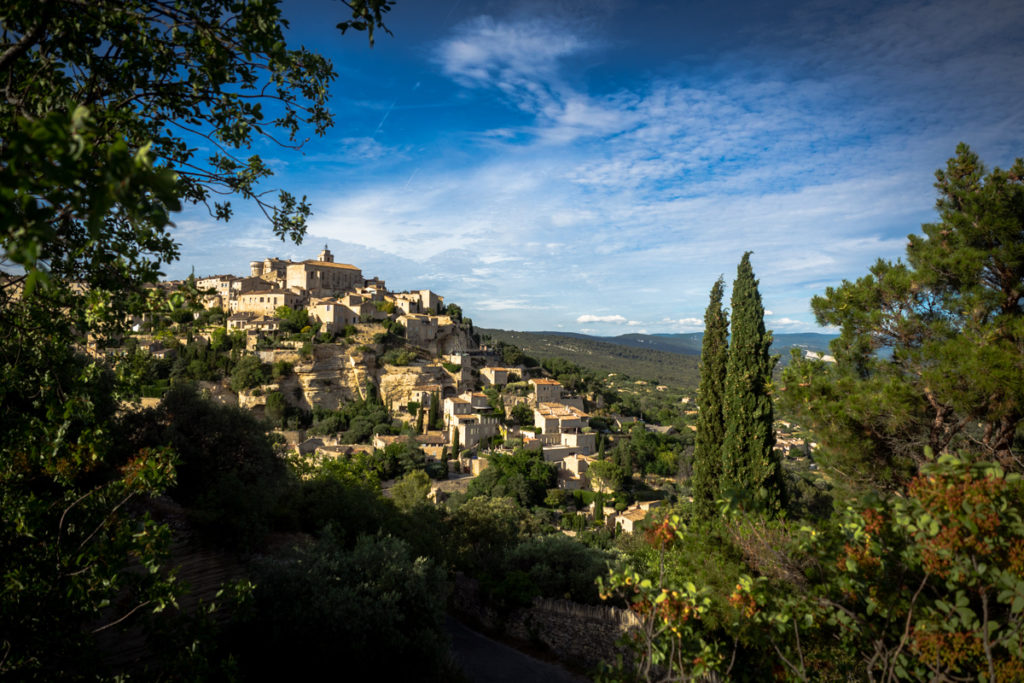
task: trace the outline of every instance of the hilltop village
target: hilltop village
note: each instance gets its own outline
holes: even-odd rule
[[[586,491],[587,508],[579,512],[629,533],[661,499],[603,502],[614,493],[617,477],[590,471],[605,449],[629,438],[633,427],[664,437],[677,429],[607,412],[606,396],[595,391],[576,396],[541,367],[506,363],[500,351],[483,343],[459,307],[431,290],[393,292],[379,277],[367,277],[354,265],[337,262],[326,245],[314,260],[294,261],[271,258],[251,262],[248,276],[216,275],[163,283],[167,291],[190,292],[196,320],[183,336],[180,324],[154,334],[152,323],[137,321],[135,341],[141,351],[169,362],[189,349],[226,345],[225,339],[233,340],[237,363],[231,379],[198,382],[203,392],[215,400],[240,406],[276,424],[289,449],[307,458],[340,458],[405,446],[415,448],[434,474],[430,497],[436,500],[462,490],[488,466],[490,453],[537,452],[555,471],[555,486],[566,493]],[[399,433],[376,431],[357,440],[351,432],[308,425],[302,416],[319,415],[369,398],[383,402],[389,418],[402,426]],[[779,447],[799,453],[809,449],[802,439],[779,434]],[[238,378],[242,350],[253,359],[253,378]],[[688,395],[678,399],[684,415],[695,416]],[[673,479],[675,464],[662,473]],[[160,390],[145,402],[157,403]]]

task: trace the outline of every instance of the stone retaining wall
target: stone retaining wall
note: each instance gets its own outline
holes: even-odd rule
[[[477,622],[487,629],[499,632],[509,637],[545,646],[555,656],[578,667],[593,669],[602,661],[612,661],[619,653],[628,658],[629,652],[616,643],[628,629],[639,625],[639,619],[630,611],[603,605],[585,605],[569,601],[537,598],[530,607],[517,609],[508,614],[501,614],[484,604],[480,597],[478,582],[460,574],[456,579],[455,591],[452,598],[453,606],[457,612]]]

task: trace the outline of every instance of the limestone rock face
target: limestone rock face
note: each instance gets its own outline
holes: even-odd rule
[[[312,357],[304,357],[299,348],[265,349],[257,351],[261,362],[269,364],[284,361],[293,365],[294,372],[256,390],[244,392],[238,397],[238,404],[261,412],[267,392],[280,391],[288,403],[301,409],[310,410],[316,405],[329,410],[337,410],[345,403],[365,398],[368,382],[378,388],[381,399],[390,404],[397,415],[411,401],[423,401],[424,393],[437,391],[441,397],[469,389],[463,373],[451,374],[437,362],[423,362],[408,366],[379,365],[378,358],[386,349],[374,341],[382,330],[378,324],[359,324],[355,336],[349,338],[349,343],[312,344]],[[428,343],[417,347],[431,356],[459,353],[474,349],[475,345],[466,330],[446,316],[440,316],[437,336]]]
[[[411,401],[421,401],[422,392],[436,390],[442,397],[446,388],[455,389],[456,383],[450,374],[437,364],[423,364],[406,366],[385,366],[380,370],[379,383],[380,394],[385,403],[390,403],[396,411]]]
[[[262,349],[257,352],[258,357],[262,363],[271,364],[282,361],[296,365],[302,362],[302,358],[300,352],[295,349]]]
[[[462,353],[475,349],[477,347],[464,329],[447,316],[440,316],[437,336],[428,351],[436,355],[444,355]]]
[[[377,383],[372,369],[375,363],[374,354],[335,344],[321,344],[314,346],[312,359],[295,366],[295,376],[297,380],[299,394],[295,399],[308,410],[312,410],[314,405],[330,410],[337,410],[341,404],[363,398],[366,381]]]

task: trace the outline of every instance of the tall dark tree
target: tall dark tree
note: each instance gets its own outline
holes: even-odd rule
[[[739,265],[731,299],[732,324],[724,393],[725,433],[722,450],[722,486],[750,497],[756,506],[770,513],[780,512],[785,502],[780,460],[775,454],[774,417],[771,392],[772,372],[777,359],[768,354],[773,335],[765,329],[763,304],[749,259],[750,252],[745,252]]]
[[[864,277],[844,283],[811,300],[818,322],[839,327],[842,333],[831,345],[836,364],[800,360],[787,368],[784,379],[786,405],[815,427],[823,446],[822,461],[840,468],[846,481],[874,488],[900,489],[908,483],[928,455],[967,449],[1000,462],[1004,468],[1024,472],[1024,453],[1019,436],[1024,410],[1024,162],[1018,158],[1010,169],[988,171],[967,145],[961,144],[945,169],[937,172],[939,222],[922,226],[923,233],[908,236],[906,262],[879,260]]]
[[[705,313],[705,327],[703,336],[700,371],[700,382],[697,399],[699,410],[693,460],[693,472],[691,486],[695,504],[702,515],[709,516],[714,512],[714,504],[720,493],[720,479],[722,472],[722,448],[725,435],[724,396],[728,354],[728,313],[723,309],[724,281],[720,276],[711,290],[710,301]]]
[[[433,392],[430,397],[430,403],[428,411],[427,428],[429,430],[433,430],[440,429],[439,420],[440,419],[439,410],[440,397],[438,392]]]
[[[116,417],[123,384],[104,367],[106,361],[79,353],[87,344],[102,348],[119,339],[131,314],[153,311],[155,282],[163,265],[179,257],[170,216],[185,203],[204,203],[218,219],[230,217],[229,195],[250,200],[265,211],[276,234],[301,239],[309,209],[304,200],[282,191],[274,202],[261,199],[270,170],[251,150],[276,139],[295,144],[308,132],[323,133],[332,122],[326,96],[335,72],[327,59],[305,49],[289,49],[279,3],[229,0],[91,0],[87,3],[5,0],[0,13],[0,267],[15,274],[0,274],[0,573],[0,678],[11,680],[97,678],[92,635],[167,606],[171,587],[167,573],[157,570],[168,529],[136,514],[141,502],[173,482],[175,454],[162,446],[118,454]],[[375,0],[351,0],[339,28],[370,30],[391,4]],[[171,296],[172,312],[180,308],[183,292]]]

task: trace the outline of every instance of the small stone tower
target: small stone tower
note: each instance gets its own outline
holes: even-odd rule
[[[325,243],[323,250],[319,254],[318,260],[322,262],[333,263],[333,256]]]

